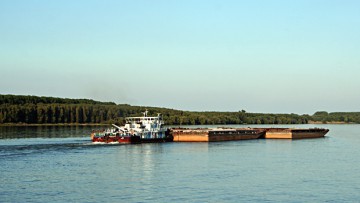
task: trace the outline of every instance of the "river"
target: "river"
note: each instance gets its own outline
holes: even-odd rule
[[[0,202],[249,202],[358,202],[360,198],[360,125],[292,125],[286,126],[300,128],[319,127],[331,129],[325,138],[297,140],[253,140],[206,143],[161,143],[128,145],[114,144],[93,144],[88,137],[93,127],[80,126],[76,127],[0,127]],[[281,127],[277,125],[258,125],[255,127]]]

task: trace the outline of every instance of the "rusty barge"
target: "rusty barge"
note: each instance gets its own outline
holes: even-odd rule
[[[265,135],[265,130],[261,129],[245,128],[216,128],[212,129],[204,128],[193,129],[187,128],[176,128],[170,129],[170,133],[172,136],[174,142],[206,142],[225,141],[246,140],[253,139],[257,139]]]
[[[194,129],[188,128],[171,128],[170,133],[174,142],[205,142],[228,141],[244,140],[257,139],[296,139],[315,138],[319,138],[324,137],[329,130],[328,129],[318,128],[299,129],[291,128],[198,128]]]
[[[315,138],[320,138],[325,136],[329,131],[329,129],[319,128],[298,129],[294,128],[265,128],[266,134],[265,132],[264,138],[267,139],[296,139]]]

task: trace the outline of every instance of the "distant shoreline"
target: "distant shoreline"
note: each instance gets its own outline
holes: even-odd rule
[[[83,124],[71,123],[73,124],[66,123],[50,124],[34,124],[18,123],[3,123],[5,124],[0,124],[0,127],[5,127],[3,126],[10,127],[25,126],[23,127],[31,126],[29,127],[34,126],[34,127],[41,126],[107,126],[111,124]]]
[[[30,127],[35,126],[33,127],[48,126],[108,126],[112,124],[100,123],[81,123],[83,124],[77,123],[66,123],[48,124],[35,124],[17,123],[2,123],[4,124],[0,124],[0,127],[18,127],[22,126],[26,127]],[[355,124],[357,123],[349,122],[341,122],[333,121],[329,122],[313,121],[309,121],[308,123],[302,124],[297,124],[297,125],[316,124],[320,125],[325,124]],[[245,124],[248,125],[268,125],[266,124]],[[270,125],[285,125],[283,124],[267,124]],[[223,124],[213,124],[216,125],[225,125]],[[228,125],[232,125],[234,124],[230,124]]]
[[[333,121],[326,122],[318,121],[309,121],[308,124],[357,124],[352,122],[347,122]]]
[[[101,126],[113,123],[124,123],[126,117],[132,117],[141,116],[144,111],[148,109],[149,115],[153,115],[162,114],[163,118],[167,125],[210,125],[243,124],[247,125],[258,124],[347,124],[357,123],[360,124],[360,112],[334,112],[318,111],[311,115],[306,114],[300,115],[292,113],[254,113],[243,110],[230,112],[206,111],[187,111],[158,107],[133,106],[128,104],[117,104],[113,102],[103,102],[86,99],[75,99],[18,95],[0,95],[0,126],[97,126]]]

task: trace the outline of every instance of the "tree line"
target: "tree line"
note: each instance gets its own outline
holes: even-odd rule
[[[316,121],[324,123],[334,122],[349,123],[360,123],[360,112],[333,112],[329,113],[325,111],[318,111],[311,117],[312,119],[312,121]]]
[[[65,98],[47,97],[35,96],[15,95],[1,95],[0,93],[0,104],[40,104],[38,103],[47,104],[96,104],[115,105],[115,103],[113,102],[102,102],[96,101],[89,99],[73,99]]]
[[[360,123],[360,113],[337,113],[317,112],[313,115],[281,114],[272,114],[250,113],[243,110],[236,112],[200,112],[184,111],[165,108],[151,107],[133,106],[126,104],[116,104],[112,102],[102,102],[85,99],[68,99],[48,97],[27,96],[17,95],[0,95],[0,124],[9,123],[38,124],[104,124],[109,123],[124,124],[126,116],[141,116],[143,112],[147,109],[150,116],[155,116],[160,112],[163,116],[164,120],[167,125],[194,125],[233,124],[305,124],[310,121],[329,122],[347,122]]]

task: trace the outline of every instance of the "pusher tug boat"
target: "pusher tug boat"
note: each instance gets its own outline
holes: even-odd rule
[[[111,125],[114,127],[110,128],[101,130],[94,130],[91,134],[91,138],[93,142],[112,143],[126,143],[130,144],[137,143],[165,142],[169,142],[173,141],[173,137],[167,133],[167,129],[162,127],[164,123],[161,114],[155,117],[148,117],[147,115],[148,111],[146,110],[143,117],[126,117],[125,120],[126,121],[125,125],[120,127],[114,124]]]

